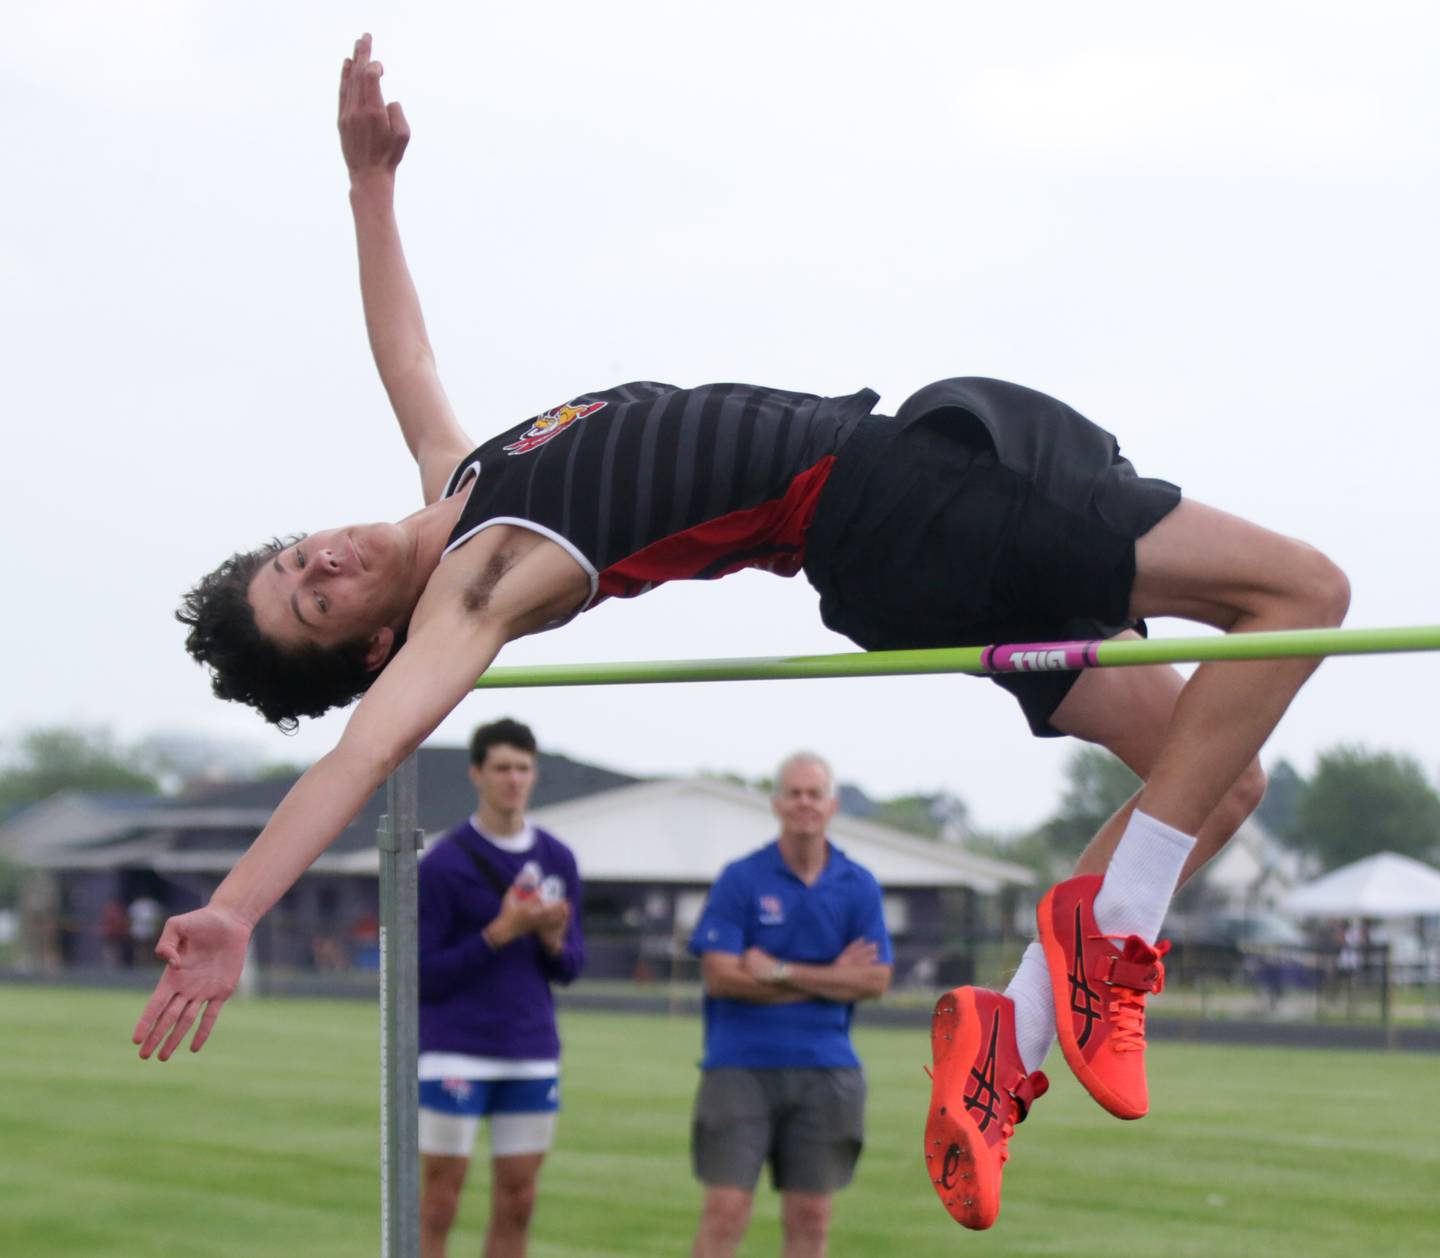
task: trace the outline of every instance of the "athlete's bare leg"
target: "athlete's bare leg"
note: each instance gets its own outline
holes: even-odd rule
[[[1106,748],[1146,782],[1153,770],[1186,679],[1170,666],[1087,670],[1052,715],[1051,724],[1059,731]],[[1197,842],[1180,876],[1180,886],[1217,853],[1259,804],[1265,789],[1265,778],[1257,759],[1251,761],[1196,833]],[[1078,859],[1074,873],[1103,875],[1138,798],[1139,791],[1107,820]],[[1118,639],[1139,639],[1133,631],[1125,631]]]
[[[1235,633],[1337,626],[1349,607],[1349,584],[1341,570],[1316,549],[1198,503],[1185,501],[1138,542],[1131,610],[1134,616],[1181,616]],[[1176,699],[1169,725],[1136,803],[1142,811],[1186,834],[1196,835],[1251,764],[1297,692],[1320,663],[1315,659],[1203,663],[1187,681]]]
[[[1027,948],[1005,994],[1015,1002],[1016,1038],[1027,1071],[1040,1067],[1059,1027],[1067,1061],[1102,1105],[1124,1118],[1139,1117],[1149,1108],[1136,1033],[1143,1017],[1144,990],[1123,984],[1106,986],[1096,997],[1123,1031],[1124,1053],[1087,1052],[1055,984],[1062,965],[1072,977],[1087,952],[1102,969],[1108,940],[1123,939],[1141,963],[1160,930],[1173,891],[1220,849],[1259,802],[1265,784],[1257,754],[1317,660],[1204,664],[1187,680],[1169,668],[1126,669],[1082,675],[1050,719],[1057,729],[1107,747],[1143,779],[1141,791],[1104,824],[1080,858],[1076,873],[1103,876],[1098,891],[1064,882],[1047,894],[1038,911],[1040,938]],[[1312,548],[1196,503],[1184,502],[1137,543],[1132,616],[1178,615],[1236,633],[1328,626],[1340,623],[1348,606],[1348,584],[1338,568]],[[1088,902],[1100,933],[1080,940],[1080,913]],[[1071,903],[1074,897],[1074,945],[1055,925]],[[1147,953],[1158,967],[1162,949]]]

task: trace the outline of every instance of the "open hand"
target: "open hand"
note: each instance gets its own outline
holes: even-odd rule
[[[154,952],[168,964],[133,1031],[132,1042],[140,1046],[140,1057],[147,1060],[159,1045],[159,1059],[166,1062],[183,1041],[198,1015],[201,1021],[191,1043],[191,1052],[198,1052],[206,1042],[224,1004],[237,987],[252,928],[231,913],[212,905],[168,920]]]
[[[340,86],[338,123],[343,155],[352,178],[373,171],[392,174],[402,158],[410,137],[410,130],[399,102],[385,103],[380,85],[383,68],[381,62],[370,60],[371,36],[365,33],[355,44],[354,55],[343,62]]]

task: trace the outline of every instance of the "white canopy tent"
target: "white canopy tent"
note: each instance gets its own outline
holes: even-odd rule
[[[1284,908],[1297,917],[1317,917],[1393,918],[1440,915],[1440,870],[1408,857],[1390,852],[1382,852],[1337,869],[1312,882],[1295,889],[1284,900]]]

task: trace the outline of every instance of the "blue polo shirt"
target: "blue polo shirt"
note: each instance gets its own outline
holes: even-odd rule
[[[827,842],[827,862],[816,883],[807,887],[785,864],[776,841],[725,868],[715,883],[688,945],[696,956],[712,951],[740,955],[753,945],[780,960],[817,965],[830,964],[853,940],[864,938],[878,944],[880,962],[890,965],[893,953],[883,918],[881,890],[872,874]],[[854,1004],[817,998],[786,1004],[760,1004],[706,995],[704,1002],[705,1046],[701,1069],[721,1067],[776,1068],[803,1067],[842,1068],[860,1065],[849,1039]]]

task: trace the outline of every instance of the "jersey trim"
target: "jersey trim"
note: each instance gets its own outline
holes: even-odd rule
[[[447,482],[442,498],[452,497],[463,485],[469,474],[473,470],[477,483],[483,462],[479,459],[467,456],[457,467]]]

